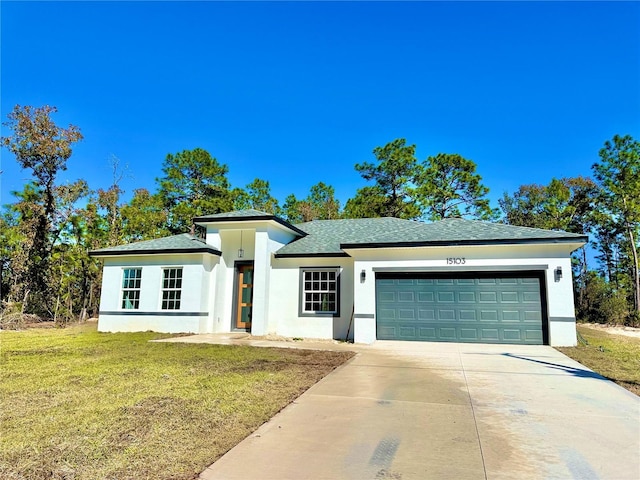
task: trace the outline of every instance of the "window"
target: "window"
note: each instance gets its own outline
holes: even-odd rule
[[[161,306],[162,310],[179,310],[181,301],[182,275],[182,267],[178,268],[169,268],[163,269],[162,296],[162,304]]]
[[[333,314],[338,313],[338,286],[339,268],[327,268],[323,269],[302,269],[302,314]]]
[[[122,298],[121,309],[138,309],[140,301],[141,277],[142,268],[127,268],[123,269],[122,292]]]

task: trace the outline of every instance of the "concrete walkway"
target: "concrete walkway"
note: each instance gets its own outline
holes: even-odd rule
[[[356,350],[359,355],[318,383],[203,472],[200,479],[394,479],[626,479],[640,479],[640,398],[604,379],[548,346],[514,346],[403,342],[378,342],[372,346],[256,341],[257,345]],[[216,343],[238,343],[251,344],[252,340],[218,337]]]

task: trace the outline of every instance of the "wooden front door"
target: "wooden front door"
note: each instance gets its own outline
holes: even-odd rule
[[[251,328],[252,308],[253,280],[253,265],[248,264],[238,266],[237,275],[237,292],[236,315],[236,328],[249,330]]]

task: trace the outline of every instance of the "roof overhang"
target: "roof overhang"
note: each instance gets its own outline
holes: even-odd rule
[[[403,248],[420,247],[441,247],[464,246],[485,246],[508,245],[553,245],[562,244],[575,246],[572,251],[585,245],[588,241],[588,236],[582,236],[578,237],[542,238],[518,239],[467,240],[439,241],[391,242],[349,243],[344,243],[339,245],[342,250],[355,249]]]
[[[348,257],[352,256],[345,252],[324,252],[320,253],[300,253],[280,254],[276,253],[274,254],[275,258],[341,258]]]
[[[291,224],[274,215],[258,215],[254,216],[232,217],[206,217],[208,216],[195,217],[193,220],[194,223],[199,225],[226,224],[233,224],[247,222],[274,222],[280,226],[302,237],[306,236],[307,233]]]
[[[196,254],[209,254],[217,256],[221,256],[222,252],[216,249],[208,247],[210,248],[186,249],[152,249],[130,250],[118,250],[102,252],[100,251],[90,251],[89,255],[96,258],[111,257],[134,256],[159,255]]]

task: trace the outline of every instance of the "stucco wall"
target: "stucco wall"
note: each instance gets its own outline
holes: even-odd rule
[[[272,258],[272,267],[269,312],[269,333],[290,337],[318,338],[323,339],[345,339],[351,318],[353,303],[353,262],[351,258],[345,257],[337,258],[288,258],[284,259]],[[304,316],[300,314],[300,267],[340,267],[339,316],[330,315]],[[353,325],[349,337],[353,338]]]
[[[270,268],[272,253],[296,237],[290,232],[283,230],[281,226],[272,222],[238,222],[233,224],[227,223],[223,225],[213,224],[207,228],[207,241],[221,249],[222,254],[215,278],[215,291],[210,294],[216,301],[213,309],[211,332],[229,332],[235,328],[234,308],[235,268],[237,262],[254,261],[253,315],[252,334],[262,335],[268,332],[268,316],[270,297]],[[243,256],[239,257],[239,250],[242,246]]]
[[[409,271],[444,272],[454,274],[458,272],[480,271],[485,272],[491,271],[530,270],[543,271],[545,276],[549,337],[550,344],[556,346],[570,346],[576,344],[575,319],[570,253],[566,245],[535,245],[413,248],[353,250],[348,252],[354,257],[355,336],[354,340],[359,343],[371,343],[376,340],[375,297],[375,271]],[[464,264],[447,264],[447,258],[455,258],[464,259]],[[555,279],[554,270],[561,266],[563,274],[561,279]],[[361,282],[359,273],[365,271],[366,280]]]
[[[217,264],[217,257],[209,255],[195,254],[186,255],[123,256],[104,258],[103,278],[98,329],[102,331],[141,331],[150,330],[174,333],[182,332],[203,333],[209,330],[210,316],[209,311],[214,299],[207,293],[212,283],[212,276]],[[183,274],[180,310],[161,310],[162,269],[167,267],[183,267]],[[134,310],[121,309],[122,291],[122,277],[124,268],[141,268],[142,272],[139,308]]]

